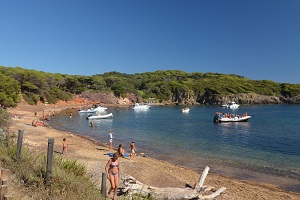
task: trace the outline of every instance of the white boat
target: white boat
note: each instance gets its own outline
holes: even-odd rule
[[[230,118],[226,117],[222,118],[214,117],[214,121],[215,123],[219,123],[234,122],[246,122],[252,117],[250,116],[244,116],[242,117],[236,117]]]
[[[190,109],[191,108],[186,108],[188,107],[180,109],[182,110],[182,113],[189,113]]]
[[[135,103],[135,106],[131,108],[133,109],[136,110],[147,110],[151,107],[149,105],[145,104]]]
[[[108,109],[105,107],[99,106],[95,108],[91,108],[83,110],[79,110],[78,113],[91,113],[102,112]]]
[[[233,101],[227,104],[227,106],[228,108],[233,109],[239,108],[239,104],[237,104],[237,103]]]
[[[93,109],[97,111],[95,112],[103,112],[107,110],[107,108],[105,107],[99,106],[96,108]]]
[[[111,113],[107,114],[101,114],[93,116],[89,116],[88,119],[104,119],[113,117],[113,114]]]

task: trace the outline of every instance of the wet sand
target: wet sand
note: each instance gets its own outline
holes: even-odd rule
[[[81,105],[77,103],[68,102],[68,104],[64,103],[58,104],[54,106],[41,104],[36,106],[24,105],[20,105],[13,109],[8,109],[13,119],[10,131],[17,134],[18,130],[24,130],[23,140],[23,144],[34,149],[39,153],[47,151],[48,138],[54,138],[54,153],[71,159],[75,159],[86,164],[90,176],[100,185],[101,176],[104,171],[104,167],[109,158],[106,154],[108,151],[108,147],[97,143],[84,137],[75,135],[69,132],[58,131],[46,125],[45,127],[39,126],[37,127],[31,126],[31,121],[42,118],[42,110],[45,113],[52,111],[58,112],[67,109],[77,109],[81,106],[86,106],[86,103]],[[141,182],[152,186],[161,187],[168,187],[183,188],[186,184],[193,185],[197,182],[202,172],[187,168],[182,167],[163,161],[147,157],[139,156],[133,159],[121,159],[121,176],[128,175],[132,176]],[[274,185],[251,181],[241,180],[230,177],[209,172],[204,184],[218,189],[222,187],[228,188],[216,199],[276,199],[300,199],[300,193],[296,193],[280,189]],[[69,145],[68,155],[61,155],[62,145],[62,138],[66,138]],[[20,197],[19,190],[15,190],[11,189],[11,196]],[[33,115],[37,111],[37,116]],[[118,143],[113,146],[117,147]],[[17,118],[13,118],[16,114]]]

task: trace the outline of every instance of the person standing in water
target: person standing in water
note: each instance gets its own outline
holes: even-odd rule
[[[113,149],[112,148],[113,139],[114,137],[113,136],[113,132],[111,129],[108,136],[109,142],[109,150]]]
[[[94,121],[91,121],[90,124],[92,128],[95,126],[94,123]]]

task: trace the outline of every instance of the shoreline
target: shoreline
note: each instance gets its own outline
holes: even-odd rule
[[[20,116],[20,119],[13,119],[13,124],[10,129],[15,133],[19,130],[25,129],[24,134],[24,144],[39,151],[43,151],[46,149],[41,144],[47,144],[47,137],[54,137],[59,142],[55,142],[55,154],[61,150],[61,141],[64,136],[70,144],[68,154],[65,158],[76,159],[87,164],[88,172],[92,174],[92,178],[100,182],[101,174],[109,157],[103,154],[107,152],[107,148],[104,144],[96,143],[87,137],[73,134],[68,132],[55,130],[49,126],[43,127],[35,127],[25,125],[31,124],[31,120],[36,119],[33,112],[40,112],[49,110],[57,112],[68,109],[72,109],[86,106],[86,103],[79,105],[77,104],[65,106],[61,105],[52,107],[50,105],[46,106],[42,105],[35,106],[21,105],[13,109],[8,109],[9,113]],[[122,168],[121,169],[123,173],[130,175],[142,182],[149,185],[159,187],[185,187],[185,184],[192,185],[197,182],[202,171],[200,173],[193,169],[177,166],[168,162],[147,157],[138,157],[134,159],[121,159]],[[207,178],[205,184],[216,188],[217,189],[224,186],[228,189],[216,199],[300,199],[300,193],[292,192],[283,190],[273,185],[260,182],[242,180],[218,174],[209,173]]]

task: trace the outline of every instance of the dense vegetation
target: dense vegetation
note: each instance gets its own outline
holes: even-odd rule
[[[188,94],[197,97],[207,94],[214,95],[225,95],[243,93],[254,93],[272,96],[294,97],[300,93],[300,84],[278,83],[268,80],[251,80],[238,75],[231,74],[203,73],[198,72],[188,73],[182,71],[176,70],[159,71],[131,74],[125,74],[117,72],[111,72],[89,76],[45,73],[41,71],[29,70],[18,67],[13,68],[0,66],[0,104],[6,106],[15,106],[20,102],[20,93],[26,101],[31,104],[35,104],[39,101],[51,103],[55,103],[59,100],[69,100],[73,94],[80,94],[85,91],[96,92],[112,92],[119,97],[125,97],[127,93],[134,93],[144,99],[154,98],[160,101],[174,101],[181,102],[184,97]]]

